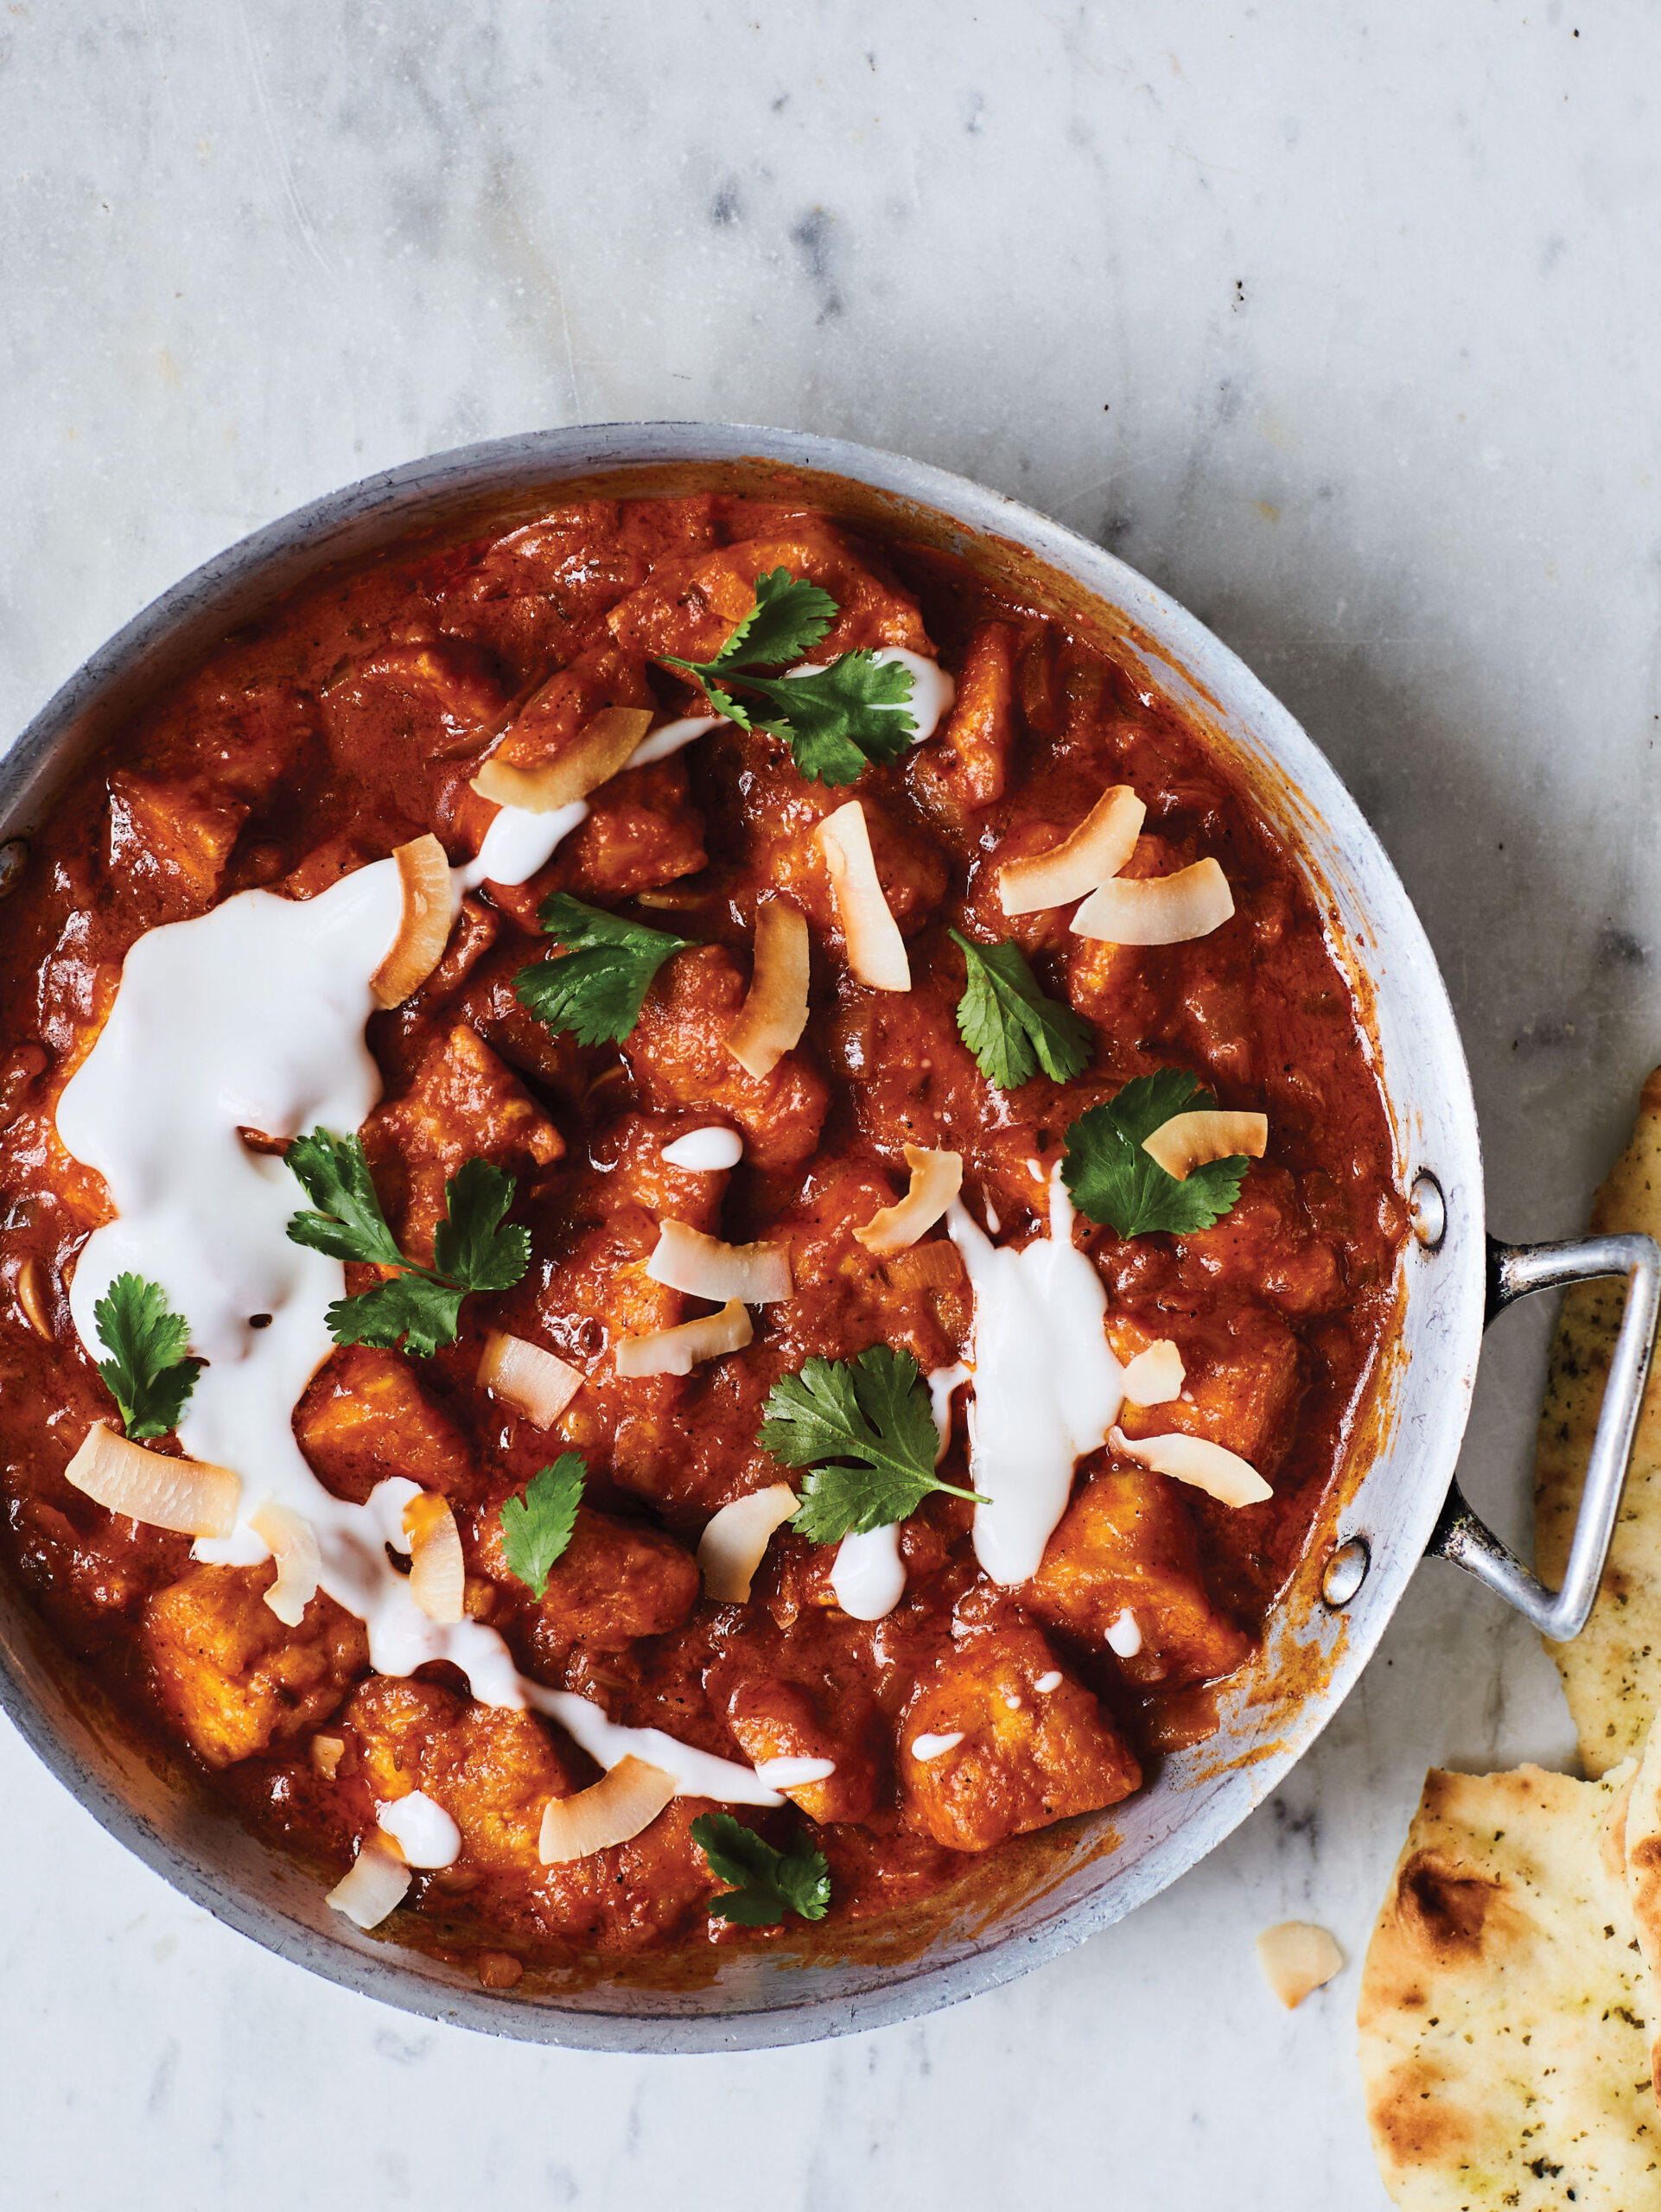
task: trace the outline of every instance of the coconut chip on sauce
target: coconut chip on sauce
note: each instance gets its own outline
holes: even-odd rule
[[[1187,1377],[1179,1347],[1173,1339],[1158,1339],[1134,1357],[1125,1367],[1121,1382],[1125,1402],[1140,1407],[1154,1407],[1179,1398]]]
[[[275,1500],[267,1500],[248,1520],[254,1533],[270,1547],[279,1569],[276,1579],[264,1594],[266,1605],[286,1625],[297,1626],[317,1590],[321,1567],[321,1552],[315,1529],[302,1516]]]
[[[1005,915],[1015,916],[1048,909],[1083,897],[1119,873],[1132,856],[1147,808],[1130,785],[1116,785],[1106,791],[1081,823],[1059,844],[1041,853],[1013,860],[1000,868],[998,880],[999,900]]]
[[[698,1317],[671,1328],[620,1338],[614,1346],[615,1370],[621,1378],[640,1379],[663,1374],[686,1376],[700,1362],[740,1350],[752,1341],[753,1329],[747,1305],[737,1298],[729,1300],[718,1313]]]
[[[789,1300],[792,1291],[788,1249],[765,1242],[734,1247],[676,1220],[661,1223],[659,1242],[644,1268],[652,1281],[696,1297],[761,1304]]]
[[[410,1541],[411,1564],[409,1583],[410,1596],[428,1618],[440,1624],[459,1624],[464,1614],[465,1566],[459,1531],[448,1500],[433,1493],[422,1492],[407,1503],[402,1515],[403,1529]]]
[[[777,1529],[793,1515],[801,1501],[788,1484],[773,1484],[722,1506],[705,1527],[696,1553],[706,1597],[717,1603],[744,1603],[749,1599],[753,1578]]]
[[[905,1198],[878,1211],[869,1222],[854,1229],[853,1237],[868,1249],[879,1255],[894,1252],[909,1246],[943,1217],[962,1188],[962,1156],[955,1151],[925,1149],[907,1143],[903,1149],[911,1174],[910,1185]]]
[[[487,1332],[475,1380],[512,1409],[539,1427],[550,1427],[581,1389],[584,1379],[582,1372],[544,1348],[508,1332]]]
[[[1218,861],[1210,856],[1161,879],[1117,879],[1100,884],[1081,905],[1071,923],[1074,934],[1114,944],[1149,947],[1192,941],[1209,935],[1231,917],[1235,910],[1228,882]]]
[[[752,1077],[764,1078],[798,1043],[807,1022],[811,949],[807,922],[799,908],[783,897],[774,897],[756,910],[754,976],[745,1001],[725,1039],[726,1048]]]
[[[1116,1426],[1107,1438],[1111,1451],[1167,1476],[1200,1489],[1225,1505],[1237,1508],[1264,1502],[1273,1495],[1270,1486],[1250,1463],[1208,1439],[1176,1433],[1132,1440]]]
[[[237,1474],[222,1466],[153,1452],[118,1434],[102,1422],[94,1424],[64,1471],[67,1481],[108,1510],[141,1522],[200,1538],[226,1537],[235,1529],[241,1484]]]
[[[394,1840],[376,1832],[364,1840],[351,1870],[328,1894],[325,1902],[366,1932],[379,1925],[402,1901],[411,1884],[411,1870]]]
[[[845,941],[850,969],[857,981],[883,990],[907,993],[911,988],[909,962],[904,943],[883,893],[877,873],[862,806],[857,800],[849,802],[820,821],[813,835],[824,860]]]
[[[452,874],[442,844],[430,833],[396,849],[392,857],[398,867],[402,901],[398,932],[387,953],[371,977],[371,989],[379,1005],[387,1010],[398,1005],[423,984],[442,957],[450,933],[455,900]]]
[[[538,1840],[538,1856],[544,1865],[568,1863],[637,1836],[661,1814],[678,1790],[676,1777],[632,1755],[623,1758],[591,1786],[571,1796],[550,1800],[544,1809]]]
[[[645,738],[653,719],[650,709],[614,707],[602,708],[582,726],[571,743],[552,760],[532,767],[519,767],[494,757],[486,761],[472,779],[472,790],[482,798],[527,813],[551,813],[582,799],[622,769]]]

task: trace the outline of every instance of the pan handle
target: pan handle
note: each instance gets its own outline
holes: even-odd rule
[[[1560,1591],[1550,1591],[1471,1510],[1455,1478],[1426,1552],[1459,1566],[1518,1609],[1546,1638],[1561,1643],[1578,1636],[1591,1613],[1611,1541],[1651,1361],[1661,1298],[1661,1248],[1649,1236],[1629,1233],[1594,1236],[1562,1243],[1513,1246],[1488,1238],[1486,1326],[1506,1306],[1522,1296],[1607,1276],[1625,1274],[1629,1287],[1589,1459],[1567,1567]]]

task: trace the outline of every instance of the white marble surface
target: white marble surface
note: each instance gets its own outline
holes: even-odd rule
[[[1309,724],[1386,838],[1444,962],[1473,1060],[1497,1224],[1522,1236],[1572,1230],[1661,1041],[1657,1001],[1661,289],[1661,16],[1639,0],[1467,0],[948,6],[916,0],[677,8],[648,0],[11,0],[0,17],[4,437],[0,442],[0,731],[14,731],[103,637],[188,567],[253,525],[366,470],[476,437],[545,423],[671,414],[805,426],[911,452],[1013,491],[1108,543],[1214,624]],[[921,2212],[1034,2202],[1274,2212],[1378,2206],[1351,2047],[1355,1970],[1289,2018],[1257,1980],[1251,1936],[1289,1913],[1321,1919],[1358,1953],[1426,1764],[1562,1758],[1570,1739],[1551,1672],[1529,1637],[1444,1567],[1422,1572],[1364,1686],[1282,1793],[1206,1864],[1139,1916],[1021,1984],[945,2016],[835,2045],[743,2057],[632,2063],[493,2044],[405,2019],[303,1978],[189,1909],[118,1849],[0,1731],[0,2127],[8,2205],[101,2212],[347,2204],[844,2208],[886,2185]],[[1545,1319],[1510,1319],[1491,1348],[1465,1469],[1475,1498],[1520,1531]]]

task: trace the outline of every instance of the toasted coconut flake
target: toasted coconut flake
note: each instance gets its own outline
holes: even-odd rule
[[[1194,940],[1208,935],[1231,917],[1235,907],[1225,874],[1214,858],[1208,857],[1163,878],[1136,880],[1117,878],[1098,887],[1079,907],[1072,922],[1072,931],[1086,938],[1126,945],[1156,946]]]
[[[450,1505],[443,1497],[424,1492],[410,1500],[403,1512],[402,1525],[410,1541],[411,1567],[407,1586],[412,1600],[428,1618],[440,1624],[455,1624],[463,1618],[465,1567],[460,1536]]]
[[[24,1260],[16,1277],[16,1292],[18,1304],[30,1328],[45,1341],[53,1342],[54,1338],[47,1265],[39,1255],[32,1255]]]
[[[570,1403],[584,1382],[581,1371],[544,1348],[510,1333],[488,1332],[475,1379],[511,1408],[542,1428],[549,1427]]]
[[[313,1736],[310,1745],[310,1758],[313,1767],[325,1780],[334,1782],[347,1748],[345,1738],[337,1735],[325,1733]]]
[[[649,709],[608,706],[594,715],[557,758],[530,768],[519,767],[495,757],[484,762],[470,785],[480,797],[528,812],[550,812],[582,798],[620,771],[643,740],[652,719]]]
[[[225,1537],[234,1530],[241,1484],[233,1471],[211,1464],[155,1452],[116,1433],[103,1423],[95,1423],[65,1471],[70,1483],[111,1512],[154,1526],[198,1537]]]
[[[1182,1181],[1196,1168],[1214,1161],[1242,1155],[1262,1159],[1267,1147],[1268,1118],[1261,1113],[1203,1109],[1178,1114],[1169,1118],[1144,1140],[1143,1149],[1174,1178]]]
[[[345,1877],[328,1895],[325,1902],[366,1931],[379,1925],[400,1904],[411,1882],[410,1870],[392,1840],[376,1833],[363,1840],[356,1861]]]
[[[1276,1995],[1288,2009],[1293,2009],[1314,1989],[1328,1982],[1343,1968],[1344,1956],[1332,1935],[1321,1926],[1289,1921],[1265,1930],[1257,1937],[1257,1951],[1263,1971]]]
[[[696,1553],[706,1597],[718,1603],[743,1603],[749,1599],[753,1579],[774,1531],[796,1511],[801,1500],[787,1484],[776,1484],[722,1506],[706,1526]]]
[[[885,1254],[907,1248],[940,1219],[961,1191],[962,1156],[955,1151],[923,1149],[907,1143],[904,1154],[912,1175],[906,1198],[878,1211],[868,1223],[853,1230],[855,1239],[873,1253]]]
[[[248,1518],[251,1529],[270,1548],[277,1562],[277,1577],[264,1593],[264,1602],[280,1621],[290,1626],[298,1625],[317,1590],[321,1563],[319,1543],[312,1525],[297,1513],[270,1499]]]
[[[453,916],[452,879],[446,855],[436,838],[429,833],[397,849],[392,857],[398,865],[403,902],[398,931],[388,952],[371,979],[371,988],[379,1007],[389,1009],[401,1003],[424,982],[442,957],[449,936]]]
[[[1062,842],[1047,851],[1009,861],[1000,869],[998,882],[1000,904],[1005,915],[1017,915],[1051,908],[1085,895],[1117,875],[1130,859],[1145,817],[1146,807],[1130,785],[1116,785],[1105,791],[1087,816]]]
[[[570,1796],[550,1800],[544,1809],[538,1842],[539,1859],[544,1865],[568,1863],[635,1837],[652,1822],[677,1794],[678,1782],[672,1775],[631,1755],[622,1758],[594,1784]]]
[[[789,1299],[793,1294],[787,1247],[763,1243],[742,1246],[732,1246],[672,1219],[660,1224],[659,1241],[646,1265],[646,1274],[656,1282],[700,1298],[764,1304]]]
[[[753,1330],[747,1305],[733,1298],[717,1313],[699,1317],[675,1327],[620,1339],[614,1349],[615,1370],[620,1377],[637,1379],[664,1374],[686,1376],[697,1363],[743,1348],[752,1341]]]
[[[810,942],[806,919],[792,902],[778,897],[757,909],[753,978],[745,1002],[725,1039],[726,1048],[751,1077],[764,1078],[799,1040],[807,1020],[810,972]]]
[[[856,979],[874,988],[899,992],[910,991],[911,978],[907,950],[883,893],[876,871],[862,805],[852,800],[821,821],[813,835],[824,856],[846,944],[849,966]]]
[[[1167,1476],[1198,1487],[1224,1504],[1237,1508],[1263,1502],[1273,1495],[1270,1486],[1250,1463],[1210,1440],[1183,1433],[1169,1433],[1133,1440],[1115,1426],[1107,1439],[1113,1452]]]
[[[1179,1348],[1172,1339],[1161,1339],[1145,1348],[1126,1365],[1123,1377],[1123,1395],[1129,1403],[1143,1407],[1155,1406],[1174,1401],[1181,1394],[1187,1375]]]

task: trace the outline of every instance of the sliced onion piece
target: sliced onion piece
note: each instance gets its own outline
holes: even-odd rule
[[[310,1745],[310,1758],[313,1767],[325,1780],[334,1782],[347,1748],[345,1738],[338,1735],[323,1733],[313,1736]]]
[[[298,1626],[317,1589],[321,1560],[318,1540],[312,1525],[297,1513],[275,1501],[268,1500],[248,1519],[251,1529],[270,1548],[277,1562],[277,1577],[264,1594],[266,1605],[285,1625]]]
[[[410,1596],[423,1612],[436,1623],[452,1624],[462,1620],[465,1587],[465,1565],[459,1532],[449,1501],[433,1493],[423,1492],[409,1501],[402,1514],[402,1528],[410,1539],[411,1566],[408,1584]]]
[[[790,1299],[792,1290],[788,1249],[765,1242],[735,1247],[675,1220],[661,1223],[659,1240],[645,1268],[650,1280],[700,1298],[764,1304]]]
[[[1071,926],[1074,933],[1094,939],[1126,945],[1156,946],[1195,940],[1209,934],[1231,918],[1235,910],[1227,880],[1218,861],[1209,856],[1167,877],[1136,880],[1119,877],[1100,884],[1077,910]]]
[[[880,1255],[907,1248],[943,1217],[961,1190],[962,1156],[955,1151],[926,1149],[907,1144],[904,1154],[912,1175],[906,1198],[878,1211],[869,1222],[853,1230],[854,1237],[867,1249]]]
[[[1144,1140],[1143,1149],[1175,1179],[1183,1180],[1196,1168],[1219,1160],[1244,1155],[1261,1160],[1267,1147],[1268,1120],[1263,1113],[1201,1109],[1174,1115]]]
[[[17,1301],[29,1326],[43,1341],[53,1342],[54,1334],[46,1266],[38,1255],[26,1257],[18,1272],[16,1287]]]
[[[453,917],[452,878],[444,849],[430,833],[398,848],[392,856],[398,866],[403,902],[398,930],[390,950],[371,978],[371,989],[381,1008],[391,1008],[401,1003],[424,982],[442,957],[450,932]]]
[[[1334,1938],[1324,1928],[1310,1923],[1289,1922],[1267,1929],[1257,1937],[1256,1946],[1262,1967],[1276,1995],[1289,2010],[1295,2007],[1314,1989],[1331,1980],[1344,1967],[1344,1957]]]
[[[810,972],[810,944],[807,923],[798,907],[780,897],[758,908],[755,923],[754,976],[745,1001],[725,1039],[726,1048],[751,1077],[764,1078],[799,1040],[807,1020]]]
[[[68,1481],[111,1511],[149,1525],[199,1537],[225,1537],[235,1529],[241,1484],[237,1475],[223,1466],[157,1453],[115,1433],[103,1423],[95,1423],[66,1469]]]
[[[678,1793],[678,1779],[665,1770],[628,1754],[590,1787],[567,1797],[550,1800],[544,1809],[538,1841],[539,1859],[544,1865],[568,1863],[635,1837],[652,1823]]]
[[[326,1897],[326,1903],[366,1931],[379,1925],[400,1904],[410,1884],[411,1871],[394,1842],[378,1832],[365,1839],[352,1868]]]
[[[1124,1399],[1136,1407],[1157,1406],[1179,1398],[1187,1376],[1179,1348],[1173,1339],[1160,1339],[1145,1348],[1125,1366],[1122,1380]]]
[[[582,1372],[544,1348],[510,1333],[488,1332],[475,1379],[510,1408],[540,1427],[548,1428],[570,1403],[584,1382]]]
[[[705,1527],[696,1553],[706,1597],[718,1603],[743,1603],[749,1599],[753,1579],[774,1531],[797,1510],[801,1500],[788,1484],[778,1483],[722,1506]]]
[[[614,707],[602,708],[584,724],[570,744],[553,760],[526,769],[493,757],[484,763],[472,779],[471,789],[482,798],[528,812],[550,812],[583,798],[620,770],[643,739],[652,720],[651,709]]]
[[[1051,908],[1084,896],[1117,875],[1130,859],[1145,817],[1146,807],[1130,785],[1116,785],[1106,791],[1085,818],[1061,843],[1042,853],[1011,861],[999,870],[999,899],[1005,915],[1017,915]]]
[[[748,1307],[741,1300],[732,1299],[716,1313],[702,1316],[669,1329],[623,1338],[614,1347],[614,1366],[620,1377],[639,1379],[664,1374],[686,1376],[697,1363],[741,1349],[751,1343],[753,1331]]]
[[[874,988],[899,992],[910,991],[911,978],[907,950],[883,893],[875,868],[862,805],[851,800],[820,822],[813,835],[824,856],[846,944],[849,966],[856,979]]]
[[[1110,1432],[1108,1441],[1111,1451],[1167,1476],[1199,1488],[1224,1504],[1237,1508],[1264,1502],[1273,1495],[1270,1486],[1247,1461],[1207,1439],[1176,1433],[1132,1440],[1116,1426]]]

